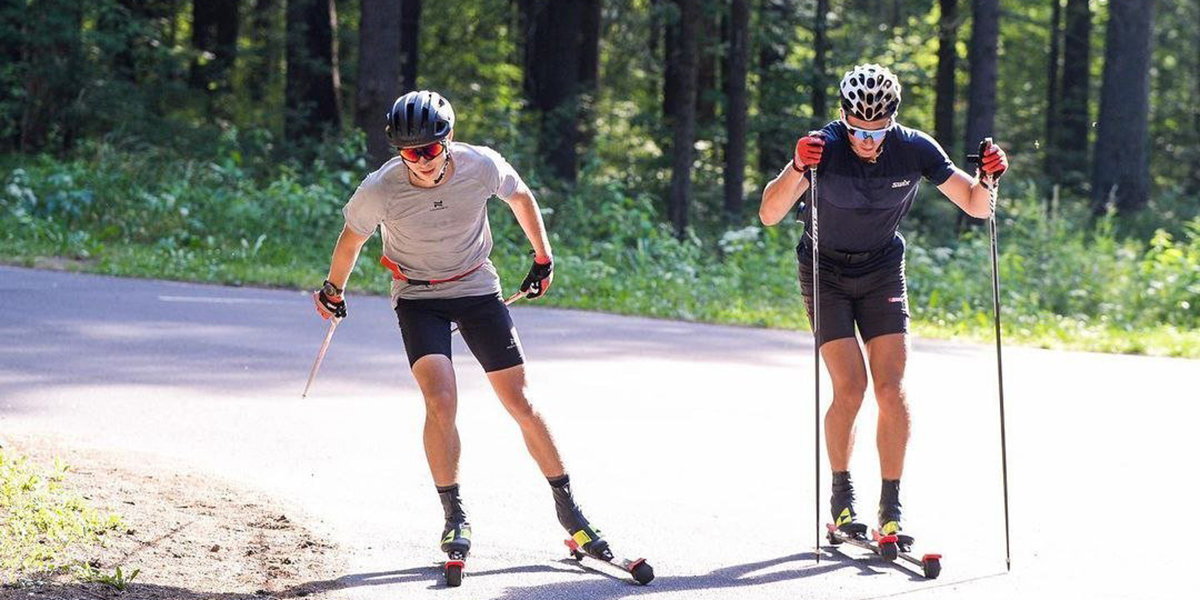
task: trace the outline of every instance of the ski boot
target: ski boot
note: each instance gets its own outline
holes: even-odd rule
[[[561,526],[566,530],[570,537],[584,553],[600,560],[611,561],[613,557],[608,544],[602,537],[599,529],[591,526],[572,497],[569,480],[559,485],[551,485],[555,501],[557,518]]]
[[[568,478],[564,477],[550,482],[555,500],[557,518],[570,537],[564,541],[574,559],[581,562],[586,558],[595,559],[606,565],[618,568],[629,575],[639,584],[646,585],[655,578],[653,567],[643,558],[631,559],[615,555],[610,548],[608,542],[602,538],[600,531],[589,523],[572,497]]]
[[[902,516],[901,504],[899,500],[899,480],[883,480],[878,515],[879,529],[874,533],[873,537],[880,547],[880,554],[887,560],[894,560],[901,553],[908,554],[911,550],[914,542],[914,538],[903,533],[901,524]]]
[[[833,533],[835,529],[847,537],[863,541],[867,539],[868,526],[857,521],[854,506],[855,500],[853,486],[848,470],[833,473],[833,489],[830,501],[833,524],[828,526],[830,530],[827,538],[831,544],[836,545],[842,543],[841,539]]]
[[[465,562],[471,546],[471,529],[458,494],[458,485],[447,488],[439,488],[439,493],[445,513],[445,522],[440,545],[441,550],[447,554],[447,559],[443,565],[444,574],[448,588],[461,585]]]

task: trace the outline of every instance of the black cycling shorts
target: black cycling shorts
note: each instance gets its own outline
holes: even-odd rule
[[[421,357],[431,354],[439,354],[451,358],[451,323],[458,324],[459,331],[471,352],[481,364],[485,372],[492,372],[523,364],[524,356],[521,344],[507,307],[499,294],[490,295],[440,299],[398,300],[395,308],[410,367]]]
[[[820,262],[820,330],[817,336],[819,345],[831,340],[854,337],[856,324],[864,342],[880,335],[908,332],[909,315],[902,245],[900,253],[898,260],[885,257],[873,260],[870,270],[866,271],[838,263],[823,256]],[[812,285],[812,266],[811,253],[806,261],[803,254],[809,246],[802,244],[800,250],[799,277],[809,323],[813,323]],[[890,255],[895,251],[884,251]]]

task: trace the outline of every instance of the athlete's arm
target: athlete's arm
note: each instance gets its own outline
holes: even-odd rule
[[[766,185],[763,194],[759,212],[759,218],[765,226],[773,226],[777,224],[787,215],[798,200],[809,188],[809,180],[789,164],[782,170],[778,176]]]
[[[985,219],[991,216],[991,202],[989,190],[983,186],[977,178],[974,178],[955,166],[953,172],[947,180],[937,188],[950,200],[970,216],[981,219]]]
[[[506,198],[502,198],[510,207],[522,229],[532,245],[535,253],[535,260],[544,263],[552,259],[552,251],[539,206],[531,191],[524,182],[520,182],[514,192]]]
[[[361,249],[370,236],[362,236],[346,225],[340,235],[332,255],[331,264],[327,279],[339,288],[345,289],[350,274],[356,262]]]

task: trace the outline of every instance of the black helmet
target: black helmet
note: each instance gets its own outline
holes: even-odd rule
[[[407,93],[397,99],[387,116],[388,122],[386,133],[392,145],[399,148],[421,146],[426,145],[442,140],[448,136],[455,124],[455,114],[449,101],[436,92],[422,90]]]

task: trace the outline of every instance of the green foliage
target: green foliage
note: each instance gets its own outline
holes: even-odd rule
[[[121,526],[121,519],[115,515],[101,513],[88,506],[83,498],[65,488],[64,479],[70,467],[57,461],[52,471],[47,472],[30,464],[28,460],[0,449],[0,580],[10,575],[57,571],[77,564],[68,557],[69,548],[101,543],[105,535]]]
[[[0,201],[0,251],[17,256],[50,255],[82,259],[91,271],[207,281],[307,287],[320,279],[342,222],[340,208],[366,169],[356,157],[360,138],[327,148],[326,155],[304,168],[286,163],[273,169],[253,154],[264,136],[229,130],[220,142],[224,154],[212,161],[163,161],[157,153],[128,152],[100,145],[70,162],[44,158],[21,162],[5,176]],[[763,326],[807,328],[798,293],[794,247],[798,233],[794,226],[738,225],[708,233],[698,228],[680,240],[660,218],[657,199],[640,175],[592,160],[572,190],[545,184],[536,188],[559,260],[551,304],[629,314]],[[1067,202],[1047,216],[1045,203],[1032,184],[1006,180],[1001,199],[1000,256],[1006,340],[1049,346],[1200,356],[1200,216],[1171,231],[1161,229],[1142,239],[1119,232],[1113,215],[1093,224],[1085,208]],[[991,293],[987,229],[972,230],[960,238],[944,232],[958,210],[933,191],[923,196],[924,213],[905,230],[909,240],[908,273],[915,328],[922,334],[987,338],[991,333]],[[528,269],[527,242],[504,202],[493,202],[494,259],[509,287]],[[375,261],[379,246],[371,243],[356,267],[350,289],[385,293],[389,280]]]
[[[118,591],[126,591],[140,572],[140,569],[134,569],[130,574],[125,574],[120,566],[117,566],[112,574],[105,573],[90,564],[84,564],[77,569],[77,577],[84,582],[91,582],[100,583],[110,587]]]

